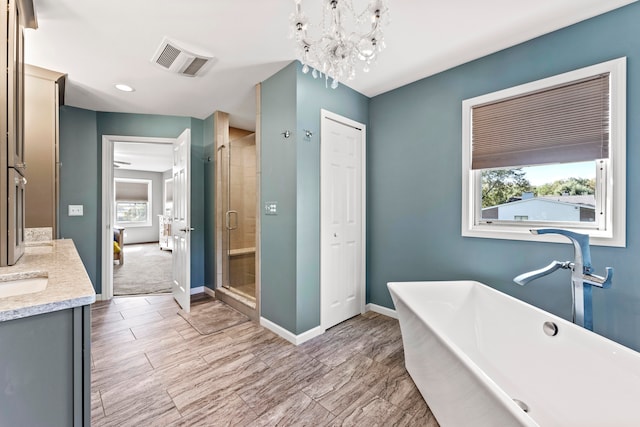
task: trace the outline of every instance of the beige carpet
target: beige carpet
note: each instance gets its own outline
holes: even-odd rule
[[[249,318],[236,310],[217,300],[211,299],[210,301],[192,306],[190,314],[181,310],[177,313],[190,323],[192,327],[202,335],[208,335],[233,326],[249,321]]]
[[[132,244],[124,246],[124,264],[114,263],[113,283],[114,287],[114,295],[128,295],[149,294],[171,292],[172,276],[172,255],[171,251],[160,250],[158,243],[147,243],[143,244]]]

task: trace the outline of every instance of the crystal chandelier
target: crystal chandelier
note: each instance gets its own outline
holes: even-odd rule
[[[295,0],[295,10],[290,19],[293,39],[295,39],[297,55],[303,66],[302,71],[307,74],[313,67],[312,74],[314,78],[324,75],[326,81],[332,77],[331,87],[335,89],[340,81],[351,80],[355,77],[357,63],[362,63],[363,72],[368,72],[371,64],[385,47],[382,28],[384,20],[388,20],[388,11],[385,0],[370,0],[367,8],[360,14],[356,14],[351,0],[322,0],[324,7],[319,38],[314,40],[309,37],[309,30],[316,26],[310,24],[308,18],[304,13],[301,6],[302,0]],[[364,28],[362,32],[357,31]],[[345,23],[349,24],[348,29]]]

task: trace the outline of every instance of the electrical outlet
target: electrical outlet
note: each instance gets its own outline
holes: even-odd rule
[[[83,216],[83,205],[68,205],[68,216]]]
[[[269,202],[265,202],[265,215],[277,215],[278,202],[271,201]]]

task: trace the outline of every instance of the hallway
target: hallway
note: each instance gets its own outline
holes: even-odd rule
[[[314,339],[296,347],[253,322],[246,322],[210,335],[200,335],[178,314],[178,307],[170,295],[118,298],[111,301],[95,303],[92,310],[92,425],[96,426],[295,425],[410,425],[434,427],[438,424],[405,370],[399,326],[396,320],[370,312],[340,324]],[[203,295],[192,298],[192,305],[202,304],[213,299]]]

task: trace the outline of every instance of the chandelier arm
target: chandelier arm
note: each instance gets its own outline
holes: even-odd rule
[[[320,42],[320,40],[316,41],[311,41],[308,39],[304,38],[300,38],[299,41],[299,45],[305,47],[303,46],[307,46],[310,48]]]
[[[361,37],[363,38],[367,38],[372,37],[375,33],[379,31],[381,17],[377,17],[371,24],[371,30],[366,34]]]
[[[353,35],[351,36],[355,36],[360,39],[370,39],[378,32],[378,28],[376,26],[376,28],[365,34],[361,35],[358,34],[354,32],[350,33]]]
[[[365,39],[370,39],[375,36],[374,35],[380,31],[380,21],[381,17],[377,17],[371,24],[371,29],[369,32],[362,35],[357,34],[356,32],[352,32],[351,35],[356,37],[360,39],[360,40]]]

